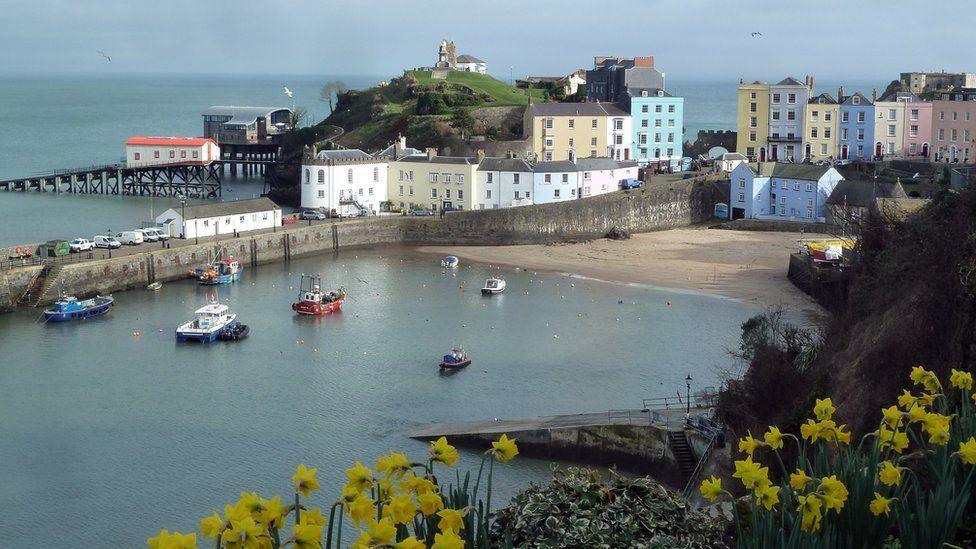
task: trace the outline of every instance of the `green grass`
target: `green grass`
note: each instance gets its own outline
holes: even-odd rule
[[[464,86],[476,92],[486,93],[494,100],[477,106],[521,106],[527,104],[526,90],[519,89],[489,76],[471,72],[455,71],[449,71],[447,79],[432,79],[430,71],[409,71],[405,73],[416,79],[419,84],[435,85],[441,82],[447,82]],[[544,90],[532,89],[530,92],[534,102],[543,102]]]

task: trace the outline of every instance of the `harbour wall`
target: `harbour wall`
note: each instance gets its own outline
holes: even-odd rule
[[[51,272],[58,282],[46,286],[41,302],[50,303],[57,299],[61,290],[80,297],[142,287],[152,282],[182,279],[189,270],[206,265],[221,249],[250,266],[347,248],[387,244],[460,244],[501,245],[563,242],[601,237],[614,228],[636,233],[675,228],[709,220],[714,203],[722,200],[722,185],[689,180],[567,202],[514,208],[453,212],[440,219],[433,217],[384,217],[285,227],[273,232],[264,232],[197,244],[177,243],[168,248],[154,248],[141,253],[60,265]],[[16,268],[0,272],[0,311],[10,311],[40,271],[40,266]]]

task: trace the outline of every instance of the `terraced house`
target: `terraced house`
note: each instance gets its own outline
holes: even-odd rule
[[[976,161],[976,90],[941,92],[934,96],[932,122],[932,146],[929,152],[931,159],[935,161],[957,163],[957,162],[970,163]]]
[[[845,95],[843,86],[841,87],[838,94],[840,118],[838,128],[838,147],[837,158],[841,160],[868,160],[872,157],[874,145],[875,115],[875,107],[871,100],[857,92],[851,95]]]
[[[474,202],[474,190],[478,165],[483,156],[472,157],[460,156],[439,156],[436,149],[428,149],[425,156],[408,156],[389,162],[388,195],[395,208],[403,209],[424,208],[432,211],[472,209]]]
[[[770,88],[769,84],[758,82],[744,83],[740,80],[738,91],[738,114],[737,151],[745,155],[749,161],[755,161],[766,162],[768,154],[767,145],[769,135],[770,93]]]
[[[683,98],[672,96],[662,89],[630,89],[629,94],[630,110],[633,128],[632,143],[633,158],[640,164],[674,169],[679,169],[683,153]]]
[[[301,181],[301,206],[307,209],[317,209],[338,215],[353,216],[365,211],[375,214],[385,207],[387,199],[387,159],[378,158],[358,149],[346,150],[324,150],[303,159]]]
[[[806,161],[815,162],[834,159],[837,150],[839,107],[837,102],[830,94],[822,93],[809,100],[805,108],[805,139],[803,159]]]
[[[623,180],[636,178],[638,174],[637,162],[619,161],[607,158],[582,158],[572,161],[534,162],[516,158],[486,158],[479,164],[476,194],[479,209],[489,209],[559,202],[599,195],[618,190]]]
[[[824,222],[827,213],[826,201],[843,177],[833,167],[807,164],[777,163],[741,163],[730,173],[730,219],[746,218],[751,219],[786,220],[804,222]]]
[[[914,159],[919,160],[927,158],[929,154],[932,123],[932,104],[921,100],[918,96],[910,92],[894,92],[874,102],[875,110],[875,132],[874,159],[880,160],[889,159]]]
[[[609,103],[588,102],[584,103],[561,103],[531,104],[525,111],[523,121],[524,136],[530,136],[529,154],[540,161],[556,161],[590,157],[607,157],[619,160],[631,160],[632,133],[630,113],[615,104]]]

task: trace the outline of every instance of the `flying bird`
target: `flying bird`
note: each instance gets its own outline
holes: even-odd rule
[[[284,94],[290,98],[293,98],[294,93],[286,86],[284,86],[283,89]]]
[[[761,37],[763,36],[761,32],[752,32],[751,35],[753,37]]]
[[[98,51],[98,52],[100,56],[101,56],[106,59],[110,64],[112,61],[111,57],[101,50]]]

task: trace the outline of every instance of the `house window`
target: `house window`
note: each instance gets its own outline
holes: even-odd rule
[[[957,129],[951,129],[951,140],[952,142],[956,142],[958,133],[957,134]]]
[[[513,184],[519,184],[520,178],[520,174],[516,173],[514,174],[513,175]]]
[[[445,173],[441,175],[442,181],[445,183],[451,183],[451,174]]]
[[[362,196],[363,194],[363,188],[359,188],[358,191],[358,195]]]
[[[573,129],[574,129],[575,125],[575,119],[571,118],[568,121],[568,128]]]
[[[757,117],[752,116],[754,117],[750,117],[750,127],[755,129],[758,125],[758,121]]]
[[[647,141],[647,134],[642,132],[638,136],[638,144],[641,145],[646,145]]]
[[[918,137],[918,130],[919,126],[917,125],[910,125],[910,137]]]
[[[456,179],[458,184],[463,184],[464,182],[464,175],[462,174],[456,174]]]
[[[812,218],[813,216],[813,212],[812,208],[807,208],[807,213],[806,217],[808,218]]]
[[[815,110],[811,110],[811,121],[818,122],[819,120],[819,111]]]
[[[829,127],[825,127],[823,132],[824,138],[829,139],[831,138],[831,128]]]
[[[739,187],[740,189],[744,189],[745,187],[745,181],[744,179],[740,179],[739,182]]]
[[[438,177],[436,173],[429,173],[429,182],[433,183],[437,183],[438,181]]]
[[[772,112],[772,119],[777,121],[780,120],[780,111],[777,110]]]
[[[806,186],[806,191],[808,192],[812,192],[813,188],[813,184],[811,183],[807,183]]]
[[[938,134],[938,138],[940,141],[944,141],[945,139],[945,132],[944,128],[940,128]]]
[[[414,188],[411,184],[411,186],[409,186],[409,195],[412,196],[414,195]]]
[[[186,154],[187,151],[183,150],[180,154],[181,158],[185,158],[184,159],[187,157]]]
[[[641,106],[641,112],[644,113],[648,113],[649,111],[649,106],[645,104]]]
[[[574,146],[574,138],[569,138],[568,141],[569,147],[571,150]]]
[[[816,127],[812,127],[811,130],[811,138],[818,138],[818,128]]]
[[[596,147],[597,145],[597,139],[598,138],[595,137],[591,138],[591,145],[592,147]]]
[[[788,103],[793,104],[797,103],[796,102],[797,97],[795,93],[792,93],[788,94]]]
[[[911,109],[910,112],[910,119],[913,120],[919,120],[919,109]]]
[[[674,152],[674,149],[672,148],[667,148],[667,152],[668,156],[673,156]]]
[[[591,173],[589,172],[584,172],[584,181],[589,181],[591,178]]]
[[[757,133],[755,132],[750,132],[749,135],[749,141],[754,142],[757,140]]]
[[[662,105],[658,104],[659,105],[655,105],[655,113],[662,113]]]
[[[160,158],[160,154],[158,150],[154,151],[154,157],[155,159],[159,159]]]
[[[622,145],[623,143],[623,136],[619,134],[614,136],[614,144],[617,145]]]
[[[669,143],[673,143],[674,141],[674,133],[669,133],[668,136],[668,141]]]
[[[551,183],[551,174],[546,174],[545,173],[544,178],[545,183]]]
[[[857,139],[863,141],[865,138],[865,131],[863,128],[859,128],[857,132]]]
[[[169,158],[171,159],[175,159],[175,152],[174,150],[170,150],[169,153]]]
[[[348,169],[347,174],[347,179],[348,183],[353,183],[353,171],[352,169]]]
[[[888,120],[896,120],[897,116],[897,112],[896,109],[888,109]]]
[[[325,182],[325,171],[323,170],[318,170],[317,176],[317,180],[318,184],[324,184]]]
[[[909,152],[912,156],[913,155],[917,154],[917,143],[914,143],[914,142],[910,144],[909,148]]]
[[[568,183],[568,174],[562,174],[562,183]]]
[[[672,114],[675,113],[675,105],[668,105],[668,113]]]
[[[379,169],[378,167],[374,167],[373,172],[373,181],[378,183],[379,179]]]
[[[808,197],[807,202],[808,207],[812,207],[813,205],[813,198],[809,198]]]
[[[781,94],[779,93],[773,93],[772,98],[772,102],[775,103],[779,103],[781,99]]]
[[[543,124],[545,129],[552,129],[553,127],[553,119],[549,118],[547,118],[543,120]]]
[[[560,190],[558,189],[554,189],[554,195],[553,193],[554,198],[560,198]]]
[[[134,152],[134,160],[140,160],[141,157],[140,153],[136,152],[135,154]]]
[[[323,190],[319,190],[317,191],[318,195],[318,198],[325,198],[325,191]]]
[[[800,186],[799,182],[794,182],[794,191],[798,191],[800,190]]]
[[[487,199],[491,199],[492,196],[491,195],[492,191],[489,189],[487,189],[486,192],[486,197]]]
[[[848,140],[849,132],[847,128],[842,128],[841,131],[841,139],[844,140]]]
[[[750,112],[753,113],[757,112],[757,103],[753,102],[754,103],[750,103]]]
[[[745,200],[745,194],[743,193],[739,193],[738,197],[738,201],[740,202],[744,202]]]
[[[946,119],[945,118],[945,111],[940,111],[939,115],[939,119],[942,120]]]
[[[547,148],[553,148],[554,146],[554,137],[552,136],[546,136],[544,140],[544,147]]]
[[[795,110],[792,110],[792,109],[787,111],[787,120],[791,121],[795,121],[796,119],[796,114]]]
[[[490,172],[486,174],[486,179],[488,184],[491,184],[493,181],[493,173]]]
[[[895,143],[893,142],[888,142],[887,145],[888,154],[895,154]]]
[[[887,136],[892,137],[896,136],[896,126],[897,125],[891,124],[887,126]]]
[[[848,123],[849,121],[849,112],[845,111],[846,112],[842,112],[842,122],[844,123]]]
[[[649,122],[647,119],[643,119],[642,121],[641,119],[641,127],[646,128],[649,126]]]
[[[432,188],[431,191],[431,198],[437,198],[437,192],[436,188]]]
[[[752,146],[748,147],[747,146],[747,150],[746,155],[750,157],[756,156],[755,155],[755,147],[750,147]]]
[[[451,189],[449,188],[445,190],[445,198],[451,198]]]
[[[675,127],[675,120],[673,119],[668,119],[668,127]]]
[[[598,120],[596,119],[592,119],[591,124],[591,128],[596,129],[598,126]]]
[[[860,103],[860,97],[856,96],[855,95],[852,99],[852,105],[859,105]]]
[[[369,187],[368,190],[368,195],[373,195],[373,187]]]
[[[545,151],[544,154],[544,160],[547,161],[552,161],[553,157],[553,155],[552,151]]]
[[[654,141],[657,143],[660,143],[661,141],[661,133],[655,133],[655,137]]]
[[[516,190],[515,192],[514,190],[514,199],[520,199],[520,191]]]
[[[820,151],[821,156],[826,156],[828,153],[828,146],[826,143],[822,143],[821,146],[821,153]]]
[[[756,99],[757,97],[757,93],[752,91],[750,95],[751,99]]]
[[[957,121],[958,117],[958,113],[955,111],[953,111],[952,114],[952,121]]]
[[[403,185],[399,185],[399,195],[402,196],[403,196],[404,192],[404,187]]]
[[[618,131],[622,130],[623,128],[623,119],[614,119],[614,129]]]
[[[831,121],[832,119],[832,113],[828,111],[824,113],[824,121],[827,122]]]

